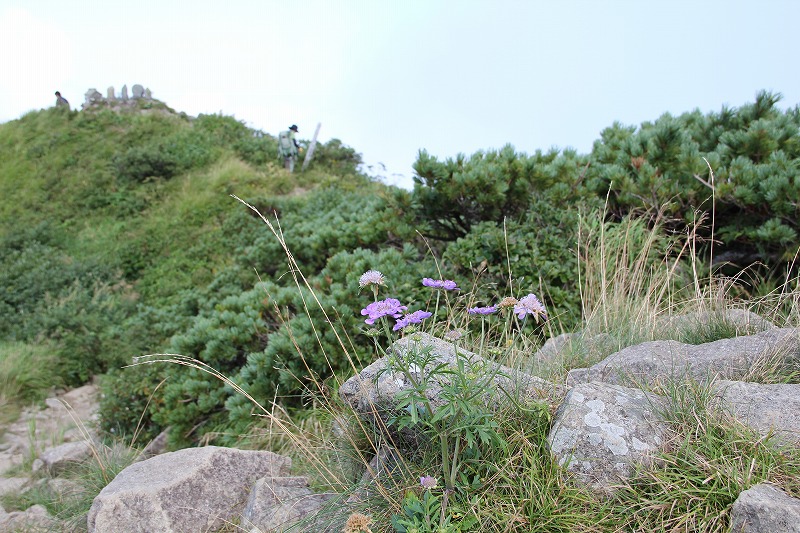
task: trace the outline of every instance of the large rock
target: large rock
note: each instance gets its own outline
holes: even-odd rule
[[[578,369],[570,371],[567,384],[595,381],[622,384],[646,384],[651,386],[665,381],[689,379],[704,381],[714,377],[741,381],[762,365],[780,364],[787,365],[800,359],[800,328],[775,328],[753,335],[720,340],[700,345],[683,344],[676,341],[652,341],[625,348],[587,369]]]
[[[118,532],[167,531],[188,532],[213,530],[222,527],[226,522],[239,517],[251,488],[258,479],[266,477],[285,477],[292,465],[289,458],[265,451],[248,451],[210,446],[201,448],[185,449],[156,456],[127,467],[95,498],[88,516],[88,531],[105,533]]]
[[[652,454],[660,448],[666,437],[667,425],[659,420],[655,411],[664,404],[661,397],[638,390],[611,384],[595,382],[577,385],[569,392],[556,413],[553,426],[548,436],[550,448],[560,465],[575,473],[580,480],[599,492],[610,493],[614,491],[614,485],[630,477],[636,465],[648,466],[652,460]]]
[[[800,443],[800,384],[762,384],[721,380],[714,383],[712,389],[724,408],[737,419],[756,430],[762,436],[772,434],[777,442],[788,445]]]
[[[297,522],[316,512],[327,502],[337,495],[330,493],[322,493],[318,494],[311,491],[306,477],[275,477],[258,479],[251,492],[242,516],[242,524],[256,529],[253,531],[281,531],[288,528]]]
[[[800,533],[800,500],[790,496],[781,490],[769,484],[762,483],[742,492],[732,506],[730,533]]]
[[[502,391],[524,399],[545,399],[559,388],[555,385],[541,379],[486,360],[472,352],[457,348],[454,344],[423,333],[415,333],[396,342],[387,351],[388,355],[364,368],[359,374],[348,379],[339,389],[340,396],[360,414],[370,417],[397,409],[398,394],[414,388],[408,376],[398,368],[405,367],[414,379],[424,379],[424,373],[439,365],[443,365],[449,370],[457,369],[459,359],[465,364],[467,373],[473,375],[476,384],[485,379],[486,399],[500,401],[503,397]],[[434,410],[446,402],[441,396],[443,386],[451,379],[448,373],[438,373],[428,381],[425,394]],[[427,364],[423,368],[419,366],[422,352]]]

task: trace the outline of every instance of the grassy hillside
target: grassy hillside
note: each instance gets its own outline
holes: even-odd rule
[[[228,195],[233,192],[259,205],[270,205],[279,199],[299,197],[319,188],[351,189],[374,195],[381,187],[355,172],[360,156],[336,140],[317,148],[317,160],[306,173],[291,175],[278,168],[275,138],[249,129],[230,117],[204,116],[193,119],[160,108],[118,112],[105,109],[82,112],[47,109],[0,126],[0,240],[1,331],[4,341],[51,345],[60,355],[52,381],[73,385],[129,361],[131,355],[163,347],[173,331],[155,319],[134,320],[138,317],[167,313],[170,305],[186,305],[180,294],[206,286],[231,263],[236,246],[245,246],[261,228],[245,209]],[[252,274],[249,286],[258,281]]]

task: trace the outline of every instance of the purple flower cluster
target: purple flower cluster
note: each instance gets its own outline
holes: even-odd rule
[[[420,324],[423,320],[432,316],[432,313],[425,311],[419,310],[412,313],[410,313],[399,319],[393,327],[393,331],[397,331],[409,325],[414,324]]]
[[[515,306],[513,312],[517,315],[519,319],[524,319],[529,314],[533,314],[538,320],[538,316],[542,316],[545,320],[547,318],[547,314],[543,305],[534,294],[529,294],[519,300]]]
[[[488,315],[497,312],[497,306],[488,306],[486,307],[475,307],[467,309],[467,313],[473,315]]]
[[[386,316],[390,316],[394,318],[399,318],[402,314],[403,311],[407,310],[407,306],[403,306],[398,299],[388,298],[387,299],[369,304],[366,308],[362,309],[361,314],[369,317],[364,321],[367,325],[373,325],[377,319]]]
[[[455,281],[449,280],[435,280],[431,278],[422,278],[422,285],[428,287],[441,289],[448,290],[459,290],[459,289]]]

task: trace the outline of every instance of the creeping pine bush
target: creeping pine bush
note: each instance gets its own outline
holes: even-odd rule
[[[754,101],[739,108],[723,107],[720,111],[706,114],[696,111],[676,116],[668,114],[638,127],[615,124],[602,132],[600,140],[594,143],[586,181],[587,188],[602,198],[608,195],[610,209],[616,219],[645,207],[671,215],[668,229],[684,230],[698,209],[710,214],[713,208],[715,218],[716,254],[727,252],[743,266],[758,260],[775,266],[791,259],[795,254],[800,217],[800,188],[792,185],[800,155],[800,113],[797,108],[781,111],[776,105],[782,98],[779,93],[760,91]],[[700,235],[707,240],[710,236],[707,229]],[[709,174],[709,164],[714,170],[715,177]]]

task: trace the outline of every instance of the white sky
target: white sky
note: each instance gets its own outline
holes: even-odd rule
[[[784,108],[800,104],[800,0],[678,1],[394,0],[281,0],[175,1],[133,0],[0,0],[0,123],[17,118],[29,110],[53,106],[57,89],[76,107],[90,87],[105,95],[107,87],[141,83],[169,106],[192,115],[221,112],[274,135],[296,122],[301,138],[310,139],[319,121],[321,141],[337,138],[357,150],[385,181],[410,188],[417,151],[422,148],[441,158],[510,144],[527,153],[556,146],[588,152],[602,129],[616,121],[637,125],[667,112],[677,114],[697,108],[707,112],[751,102],[760,88],[782,92]]]

